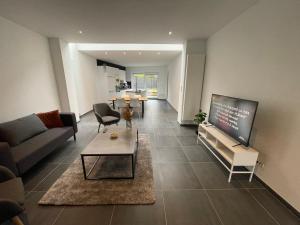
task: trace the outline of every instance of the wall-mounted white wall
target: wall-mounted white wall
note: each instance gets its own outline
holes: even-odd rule
[[[76,90],[75,77],[78,70],[78,58],[76,52],[75,46],[57,38],[50,38],[49,40],[50,48],[54,66],[56,79],[58,83],[58,87],[60,100],[61,104],[63,107],[63,111],[70,111],[75,113],[77,121],[81,120],[80,119],[79,109],[77,95]]]
[[[107,102],[108,89],[107,82],[106,69],[104,72],[103,67],[97,67],[96,59],[78,50],[77,46],[76,44],[68,43],[57,38],[51,38],[50,41],[52,56],[54,62],[57,80],[60,80],[59,87],[62,105],[66,105],[66,108],[70,111],[75,112],[78,121],[80,116],[92,110],[94,104],[96,103]]]
[[[184,86],[183,101],[182,105],[183,107],[182,112],[181,123],[186,124],[194,124],[193,120],[195,116],[199,111],[200,109],[202,89],[204,73],[205,61],[205,53],[187,54],[186,59],[186,64],[185,81]]]
[[[299,148],[300,126],[300,90],[299,86],[300,82],[300,4],[298,0],[261,0],[256,4],[210,38],[208,42],[207,62],[202,103],[203,110],[208,112],[212,93],[215,93],[242,98],[251,99],[259,101],[258,109],[254,125],[253,140],[254,147],[260,151],[260,157],[266,166],[262,168],[258,167],[256,173],[260,178],[298,210],[300,210],[300,180],[299,165],[300,153]]]
[[[60,44],[61,48],[63,65],[64,66],[65,78],[66,83],[68,92],[68,96],[70,107],[70,111],[75,113],[78,122],[80,120],[80,116],[78,98],[77,93],[76,82],[75,78],[78,72],[79,68],[79,63],[78,59],[76,46],[73,45],[66,42],[62,40],[60,40]]]
[[[169,63],[167,70],[168,68],[168,95],[167,100],[173,107],[177,112],[178,110],[179,101],[180,85],[180,81],[182,69],[182,54],[180,54]]]
[[[146,73],[157,74],[158,76],[158,99],[167,99],[167,90],[168,86],[167,75],[167,66],[161,66],[157,67],[127,67],[126,70],[126,79],[127,81],[131,81],[131,78],[132,74],[137,73]]]
[[[200,109],[202,89],[203,80],[205,63],[206,47],[206,41],[202,39],[197,39],[193,40],[189,40],[185,43],[182,57],[181,59],[182,63],[180,83],[179,101],[178,108],[178,119],[177,119],[180,124],[193,124],[193,120],[195,115]]]
[[[59,109],[60,107],[55,78],[51,61],[48,42],[47,38],[5,19],[0,16],[0,66],[1,70],[0,75],[0,103],[1,107],[0,112],[0,122],[2,122],[18,118],[29,114],[34,113]]]
[[[88,112],[92,109],[93,104],[97,103],[106,102],[106,82],[105,75],[101,72],[101,68],[96,65],[96,59],[82,52],[78,51],[78,72],[75,79],[76,83],[78,100],[80,115],[82,115]]]
[[[57,38],[49,38],[49,44],[50,52],[52,60],[54,72],[56,80],[57,88],[60,104],[60,109],[65,112],[69,112],[70,111],[70,107],[67,89],[67,86],[65,77],[64,72],[65,74],[62,58],[62,54],[60,44],[60,40]]]

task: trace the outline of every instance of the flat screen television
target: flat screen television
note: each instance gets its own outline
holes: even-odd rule
[[[258,104],[258,102],[254,101],[225,96],[213,94],[211,100],[210,110],[209,115],[208,122],[223,131],[230,136],[245,146],[249,146],[249,141],[254,120]]]

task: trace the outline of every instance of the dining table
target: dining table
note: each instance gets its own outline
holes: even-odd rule
[[[142,118],[144,117],[144,113],[145,107],[144,102],[148,100],[148,98],[143,96],[137,97],[141,103],[142,111]],[[119,97],[113,97],[109,100],[112,102],[113,106],[114,110],[115,108],[115,100],[116,102],[117,98],[121,98]],[[130,102],[131,98],[132,98],[134,97],[127,96],[123,97],[125,96],[121,97],[123,99],[128,103]]]

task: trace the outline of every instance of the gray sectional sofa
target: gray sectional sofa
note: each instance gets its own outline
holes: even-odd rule
[[[74,113],[60,113],[60,116],[65,127],[47,129],[41,120],[34,114],[12,121],[0,124],[0,165],[7,167],[17,175],[20,176],[26,172],[38,162],[70,138],[73,137],[76,141],[77,125],[75,115]]]

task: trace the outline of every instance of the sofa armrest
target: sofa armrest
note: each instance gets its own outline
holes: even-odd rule
[[[0,165],[1,165],[8,168],[16,175],[18,175],[18,170],[14,161],[12,154],[10,150],[10,146],[5,142],[0,142]]]
[[[6,167],[0,165],[0,182],[4,182],[10,180],[10,179],[14,179],[16,177],[15,174]]]
[[[72,126],[75,134],[78,131],[76,119],[75,113],[69,112],[62,112],[64,113],[60,113],[60,116],[65,127],[66,126]]]

